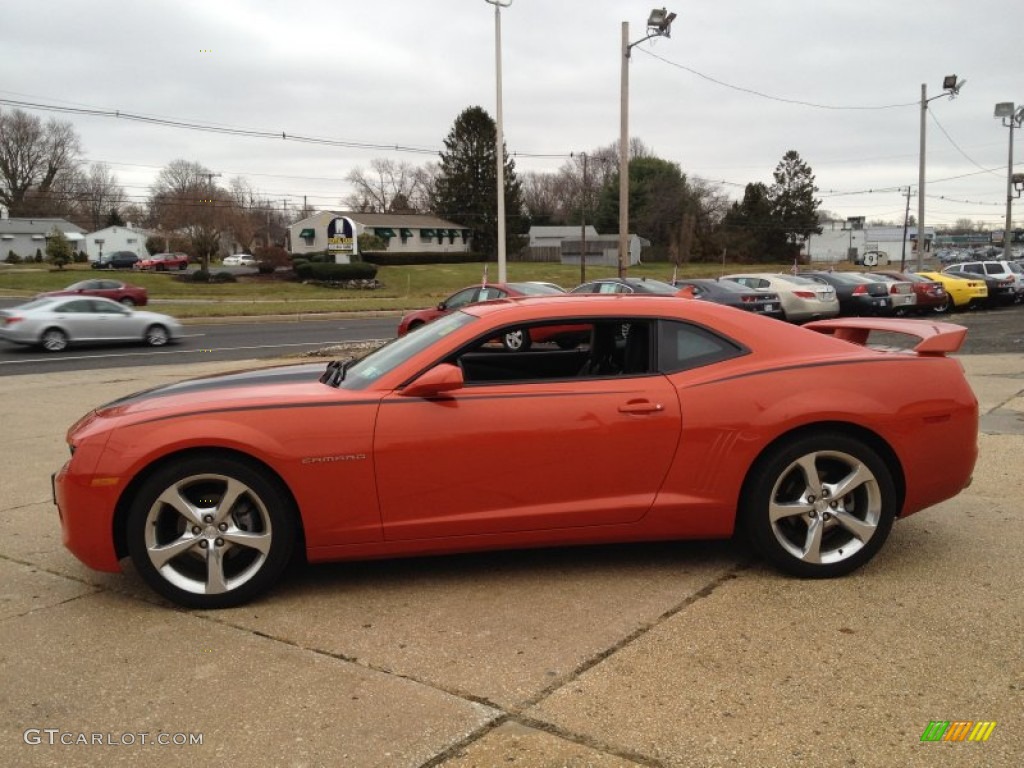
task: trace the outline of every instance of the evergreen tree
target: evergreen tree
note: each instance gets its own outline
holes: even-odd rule
[[[815,199],[814,195],[818,190],[814,183],[815,178],[808,164],[802,160],[796,150],[790,150],[784,156],[774,171],[775,182],[769,190],[768,194],[772,207],[772,216],[778,226],[785,235],[788,242],[794,245],[800,241],[805,240],[813,233],[820,234],[822,230],[818,223],[818,211],[821,201]]]
[[[459,115],[446,139],[435,187],[435,213],[441,217],[470,228],[473,233],[473,251],[495,258],[497,251],[497,206],[496,123],[481,107],[469,107]],[[514,247],[516,236],[528,231],[528,222],[524,212],[521,185],[515,174],[515,165],[503,147],[506,226],[506,249]]]
[[[62,231],[55,227],[47,238],[46,247],[46,254],[48,259],[60,269],[72,261],[74,253],[69,241]]]

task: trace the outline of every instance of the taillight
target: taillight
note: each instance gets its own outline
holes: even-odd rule
[[[20,316],[7,316],[4,321],[4,325],[7,326],[13,325],[25,319]]]
[[[750,295],[744,295],[741,297],[741,301],[746,304],[749,303],[753,303],[757,301],[757,297]]]
[[[818,297],[813,291],[807,291],[797,290],[793,292],[795,296],[806,299],[813,299]]]
[[[852,295],[856,296],[863,295],[867,293],[867,287],[864,285],[859,285],[853,290]]]

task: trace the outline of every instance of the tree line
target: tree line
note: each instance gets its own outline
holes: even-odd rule
[[[18,109],[0,112],[0,202],[12,217],[61,216],[89,230],[128,222],[165,233],[206,264],[226,235],[242,246],[284,244],[286,225],[315,212],[307,207],[290,217],[238,176],[222,183],[220,176],[194,160],[176,159],[160,171],[144,202],[131,202],[116,177],[104,163],[85,164],[80,140],[69,122],[52,119],[45,121]],[[651,241],[652,257],[677,262],[719,260],[725,250],[732,258],[771,263],[791,259],[811,232],[821,232],[814,174],[795,150],[787,152],[774,171],[774,184],[748,183],[741,201],[731,202],[720,186],[686,174],[678,164],[662,158],[637,138],[629,146],[629,230]],[[472,229],[474,251],[489,258],[497,252],[497,168],[496,123],[483,108],[473,105],[457,116],[437,160],[419,166],[387,158],[372,159],[367,168],[356,167],[346,177],[354,191],[339,203],[349,211],[431,214]],[[514,159],[503,146],[507,249],[512,252],[524,245],[530,225],[594,225],[605,234],[619,231],[618,144],[614,143],[569,157],[557,171],[518,173]]]

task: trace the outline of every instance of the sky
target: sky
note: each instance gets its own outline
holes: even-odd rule
[[[352,189],[345,177],[379,157],[419,164],[435,160],[458,114],[475,105],[496,116],[495,7],[484,0],[346,0],[285,3],[266,0],[3,0],[0,11],[0,110],[13,108],[9,101],[123,112],[182,121],[335,140],[350,147],[201,132],[103,116],[29,111],[72,121],[89,161],[108,163],[132,199],[143,199],[160,168],[176,158],[198,162],[227,179],[239,175],[281,207],[338,209]],[[948,225],[963,217],[1000,229],[1005,221],[1009,132],[992,114],[996,102],[1024,103],[1024,56],[1020,48],[1024,5],[1010,0],[862,0],[854,3],[829,0],[689,0],[665,6],[677,14],[670,35],[634,45],[629,65],[629,131],[659,157],[678,163],[685,174],[718,183],[729,198],[740,199],[747,182],[772,183],[772,171],[786,152],[795,149],[814,171],[822,207],[836,214],[902,222],[907,199],[897,188],[912,187],[911,213],[917,215],[921,84],[930,98],[927,121],[925,225]],[[518,171],[556,172],[570,153],[589,152],[619,138],[622,22],[628,22],[630,43],[643,39],[652,5],[624,0],[515,0],[501,11],[503,131]],[[942,96],[942,77],[953,74],[966,81],[957,99]],[[1017,130],[1015,171],[1024,171],[1024,141]],[[1024,226],[1024,198],[1014,206],[1014,226]]]

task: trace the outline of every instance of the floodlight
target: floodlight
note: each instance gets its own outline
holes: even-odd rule
[[[1015,109],[1015,106],[1013,102],[1002,102],[996,104],[995,107],[994,116],[998,118],[1008,117],[1012,117]]]
[[[957,85],[957,76],[955,75],[944,76],[943,83],[943,90],[956,90],[958,86]]]

